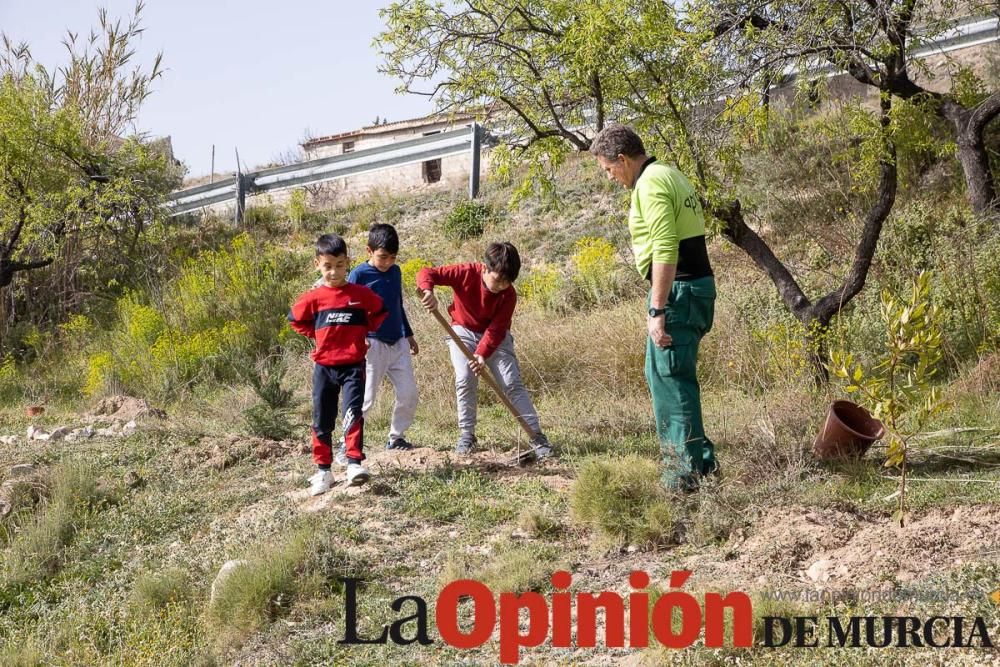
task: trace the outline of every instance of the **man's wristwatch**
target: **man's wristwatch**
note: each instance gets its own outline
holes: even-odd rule
[[[649,317],[657,317],[662,315],[666,312],[666,308],[654,308],[650,307],[648,311]]]

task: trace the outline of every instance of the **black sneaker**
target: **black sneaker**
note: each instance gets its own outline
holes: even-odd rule
[[[551,457],[554,453],[553,449],[546,436],[542,434],[532,442],[532,445],[536,460],[540,460]]]
[[[387,450],[410,450],[414,449],[414,446],[403,438],[401,437],[390,441],[389,442],[386,447]]]

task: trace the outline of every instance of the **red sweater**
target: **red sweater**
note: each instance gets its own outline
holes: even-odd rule
[[[427,290],[439,285],[448,286],[454,290],[454,299],[448,309],[453,323],[475,332],[484,334],[474,353],[488,359],[501,344],[510,328],[517,298],[515,290],[512,286],[498,293],[491,292],[484,284],[482,274],[483,268],[481,263],[466,263],[421,269],[417,274],[416,283],[420,289]]]
[[[311,289],[300,296],[289,313],[288,319],[292,328],[302,335],[316,339],[316,346],[311,356],[316,363],[328,366],[362,363],[365,359],[367,350],[366,339],[368,333],[376,331],[388,314],[381,299],[370,288],[348,283],[340,287],[334,288],[325,285]]]

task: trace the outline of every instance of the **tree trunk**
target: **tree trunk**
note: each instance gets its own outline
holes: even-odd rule
[[[953,102],[947,101],[941,105],[941,113],[954,126],[957,149],[957,156],[962,168],[967,186],[967,195],[971,206],[977,214],[983,214],[998,206],[996,187],[992,175],[989,158],[984,139],[985,126],[995,114],[982,118],[981,114],[977,114],[977,108],[967,109]]]
[[[824,337],[827,331],[830,319],[824,321],[816,319],[808,326],[805,338],[807,347],[809,351],[809,357],[814,376],[814,382],[817,387],[821,387],[829,383],[829,371],[828,367],[829,357],[829,351],[825,343]]]
[[[739,201],[735,200],[723,206],[706,207],[709,213],[725,223],[722,233],[726,238],[739,247],[771,278],[789,311],[806,327],[806,339],[817,385],[824,385],[830,378],[826,367],[827,353],[821,337],[834,317],[863,289],[872,263],[883,226],[894,205],[897,188],[897,175],[895,147],[889,143],[887,158],[882,162],[879,182],[874,203],[865,216],[864,227],[856,248],[853,262],[840,286],[814,302],[807,297],[791,273],[762,238],[746,224]],[[882,125],[884,129],[888,122],[888,101],[883,105]]]

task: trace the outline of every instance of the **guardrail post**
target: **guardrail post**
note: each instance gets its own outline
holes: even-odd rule
[[[471,157],[469,184],[469,195],[470,199],[478,198],[480,182],[480,172],[481,132],[480,127],[476,121],[472,124]]]
[[[237,226],[243,225],[246,203],[247,183],[248,177],[238,171],[236,175],[236,198],[235,217],[234,221]]]

